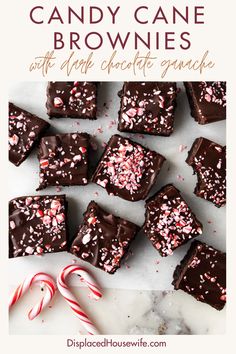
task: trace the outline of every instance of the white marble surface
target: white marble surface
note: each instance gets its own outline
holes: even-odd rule
[[[189,244],[183,246],[174,252],[173,256],[162,258],[143,234],[139,233],[136,240],[132,244],[130,257],[123,262],[122,267],[112,276],[94,268],[90,264],[80,261],[95,275],[106,294],[100,304],[89,304],[97,320],[96,312],[105,309],[102,316],[98,318],[102,333],[157,333],[160,325],[168,320],[167,333],[178,333],[177,326],[184,327],[180,331],[195,333],[222,333],[224,328],[225,312],[219,313],[208,306],[198,303],[189,296],[181,292],[170,294],[159,303],[159,291],[174,290],[171,284],[173,271],[188,249]],[[190,116],[189,107],[184,90],[178,96],[174,133],[169,137],[160,137],[132,135],[133,139],[163,154],[167,160],[150,194],[153,194],[164,185],[172,182],[181,190],[184,197],[203,224],[203,234],[200,239],[223,251],[225,250],[225,208],[218,209],[211,204],[195,196],[193,192],[197,177],[192,175],[192,170],[185,162],[187,152],[196,137],[203,136],[225,145],[225,121],[203,126],[199,126]],[[117,133],[116,124],[111,126],[111,120],[116,120],[119,107],[118,91],[123,83],[103,83],[99,89],[99,116],[97,121],[61,119],[51,120],[51,133],[60,132],[86,131],[95,136],[98,148],[94,153],[93,165],[95,164],[102,150],[102,143],[107,141],[113,133]],[[104,189],[92,183],[85,187],[78,186],[62,188],[61,193],[66,193],[69,201],[69,218],[70,236],[73,236],[82,219],[82,215],[90,200],[93,199],[115,214],[142,225],[144,218],[144,201],[133,203],[114,197],[109,197]],[[45,311],[45,323],[38,319],[31,323],[25,320],[20,307],[27,307],[28,298],[21,303],[10,317],[10,332],[15,334],[24,333],[63,333],[68,334],[76,333],[79,329],[78,321],[65,309],[66,305],[58,298],[55,303],[56,311]],[[62,267],[72,262],[75,257],[65,252],[58,254],[49,254],[42,257],[30,256],[9,260],[9,287],[13,288],[30,272],[46,271],[56,276]],[[53,195],[57,188],[48,188],[39,192],[35,191],[38,185],[38,163],[35,150],[28,159],[18,168],[9,163],[8,174],[8,189],[9,199],[23,195],[43,194],[48,193]],[[14,82],[10,84],[9,99],[16,104],[48,120],[45,107],[45,82]],[[180,143],[188,147],[183,152],[179,152]],[[72,278],[72,284],[77,285],[76,279]],[[163,306],[167,314],[160,312]],[[181,83],[177,86],[182,87]]]
[[[99,330],[100,334],[135,334],[139,335],[152,334],[177,334],[175,335],[184,334],[188,335],[195,334],[224,334],[225,330],[226,310],[218,311],[205,304],[198,302],[194,299],[181,291],[168,291],[166,292],[156,291],[109,289],[104,289],[103,296],[99,301],[95,301],[88,298],[88,293],[87,289],[81,288],[74,288],[73,291],[78,297],[80,304],[87,313]],[[50,308],[45,309],[37,318],[32,321],[28,320],[27,315],[31,305],[38,301],[41,294],[37,286],[27,295],[12,308],[10,315],[10,319],[9,334],[52,334],[72,336],[86,333],[82,327],[79,320],[74,315],[62,297],[57,294]]]
[[[189,108],[184,88],[178,96],[178,105],[176,113],[174,133],[169,137],[147,136],[143,138],[138,134],[133,134],[132,138],[164,155],[167,160],[150,193],[151,195],[167,183],[174,183],[203,224],[203,235],[198,238],[223,251],[225,250],[225,208],[217,208],[209,202],[195,196],[193,192],[197,178],[192,173],[192,168],[185,163],[187,152],[196,137],[203,136],[224,144],[225,140],[225,121],[203,126],[199,126],[190,115]],[[172,273],[175,267],[183,257],[189,247],[188,243],[175,251],[173,256],[162,258],[141,231],[131,246],[132,253],[121,269],[112,276],[94,268],[87,263],[83,263],[98,277],[102,287],[111,288],[154,290],[171,290]],[[65,187],[61,189],[61,193],[66,193],[69,203],[69,219],[70,237],[73,237],[82,219],[82,215],[92,198],[113,213],[141,225],[144,221],[144,201],[132,203],[113,196],[108,196],[105,190],[95,184],[91,183],[85,187],[81,186]],[[110,127],[111,120],[117,119],[117,113],[119,109],[119,99],[117,94],[123,83],[103,83],[99,88],[99,118],[95,121],[68,119],[50,119],[51,133],[60,132],[86,131],[95,136],[98,148],[92,159],[92,163],[95,164],[102,151],[102,142],[107,142],[112,134],[117,133],[116,124]],[[36,155],[36,151],[18,168],[9,162],[8,175],[8,186],[9,199],[22,195],[43,194],[47,193],[52,194],[56,192],[55,186],[36,193],[38,185],[38,161]],[[17,284],[30,268],[33,271],[50,271],[55,275],[64,266],[74,258],[71,254],[61,253],[39,257],[20,257],[9,261],[9,271],[12,284]],[[45,105],[46,95],[46,82],[19,82],[10,84],[9,99],[15,103],[47,120]],[[179,152],[180,143],[188,147],[183,152]],[[182,87],[182,83],[178,83],[178,87]]]

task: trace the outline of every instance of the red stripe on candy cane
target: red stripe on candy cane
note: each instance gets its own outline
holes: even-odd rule
[[[84,282],[89,288],[92,294],[94,299],[98,299],[102,297],[102,294],[99,288],[91,276],[86,269],[77,265],[69,265],[64,267],[60,273],[57,279],[57,285],[58,289],[74,313],[79,319],[84,328],[87,330],[88,334],[94,335],[95,334],[99,334],[95,326],[89,319],[86,313],[82,309],[76,298],[70,290],[66,283],[67,277],[73,274],[76,274],[80,276],[80,280]]]
[[[27,276],[24,280],[17,288],[13,294],[11,295],[9,305],[9,310],[13,307],[18,300],[29,290],[34,283],[37,283],[41,285],[45,286],[45,293],[43,298],[29,311],[28,316],[29,319],[32,320],[39,315],[44,308],[49,304],[55,294],[57,288],[53,278],[49,275],[46,273],[44,273],[40,272],[42,273],[38,273],[31,275]]]

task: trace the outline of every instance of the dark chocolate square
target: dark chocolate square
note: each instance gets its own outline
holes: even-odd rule
[[[226,254],[204,243],[198,241],[194,241],[186,255],[181,262],[176,268],[173,277],[174,277],[173,284],[176,290],[180,289],[193,296],[199,301],[206,303],[220,311],[225,306],[226,300]]]
[[[109,195],[114,195],[130,201],[137,201],[146,198],[158,175],[165,159],[163,156],[140,145],[127,138],[117,135],[113,135],[110,139],[100,160],[92,179],[96,183],[106,189]]]
[[[144,230],[145,233],[152,243],[153,245],[159,252],[162,257],[172,255],[174,250],[187,242],[193,238],[202,234],[202,225],[191,210],[184,199],[182,197],[179,190],[170,184],[164,187],[152,197],[146,201],[146,208]]]
[[[98,204],[93,201],[91,201],[85,213],[83,222],[79,229],[73,242],[70,251],[72,253],[83,260],[88,262],[97,267],[111,274],[113,274],[120,266],[122,260],[127,253],[131,242],[135,237],[139,229],[139,227],[133,223],[109,213],[101,208]]]
[[[92,119],[96,119],[97,105],[97,87],[95,83],[91,82],[49,82],[47,89],[47,101],[46,105],[48,114],[50,118],[73,118]]]
[[[226,148],[214,142],[202,137],[195,140],[190,151],[189,152],[186,161],[191,167],[192,165],[193,170],[197,175],[198,181],[196,186],[194,192],[197,196],[212,202],[215,206],[220,207],[226,204]]]
[[[191,110],[191,114],[198,123],[203,125],[206,124],[226,119],[226,82],[216,81],[212,81],[208,82],[184,82]]]
[[[168,136],[173,132],[174,118],[174,114],[176,106],[176,100],[177,90],[176,83],[168,82],[125,82],[122,90],[120,94],[121,96],[121,104],[119,114],[119,119],[118,130],[123,132],[142,133],[147,134]]]
[[[88,182],[88,157],[89,135],[85,133],[70,133],[66,134],[58,134],[54,136],[48,136],[41,139],[39,152],[40,174],[40,185],[38,189],[43,189],[49,186],[59,186],[82,185],[86,185]]]
[[[33,114],[21,108],[16,106],[12,103],[9,103],[9,161],[18,166],[27,158],[40,138],[50,126],[47,122]]]
[[[59,252],[67,250],[67,204],[65,195],[45,195],[41,196],[26,196],[15,198],[9,202],[9,258],[32,255],[40,255],[43,253],[50,253]]]

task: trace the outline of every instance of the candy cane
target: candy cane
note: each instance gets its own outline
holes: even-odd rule
[[[93,298],[97,300],[103,295],[94,281],[85,268],[81,267],[77,265],[69,265],[62,269],[57,279],[57,283],[58,289],[75,314],[80,320],[82,324],[89,334],[93,335],[95,334],[99,334],[96,328],[93,324],[89,319],[85,312],[83,311],[76,298],[71,292],[66,284],[66,278],[71,274],[77,274],[81,277],[80,280],[86,283],[91,291]]]
[[[10,299],[9,305],[9,309],[29,290],[33,283],[39,283],[43,285],[45,285],[46,289],[44,297],[29,311],[28,316],[29,319],[32,320],[41,313],[42,310],[48,305],[55,293],[57,289],[56,285],[52,277],[49,275],[45,273],[35,273],[37,274],[27,276],[24,281],[20,284],[12,295]]]

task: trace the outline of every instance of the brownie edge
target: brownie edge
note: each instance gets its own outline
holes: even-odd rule
[[[187,253],[175,270],[173,274],[173,280],[172,284],[175,290],[181,290],[193,296],[197,300],[205,303],[213,307],[218,310],[222,310],[224,308],[226,301],[226,254],[206,244],[199,241],[194,241],[191,245]]]
[[[70,248],[70,252],[76,256],[96,267],[111,274],[115,273],[118,268],[120,268],[122,259],[125,257],[129,249],[130,244],[136,236],[140,228],[135,224],[129,221],[114,215],[104,209],[94,201],[91,201],[88,206],[84,214],[84,219],[77,232]]]

